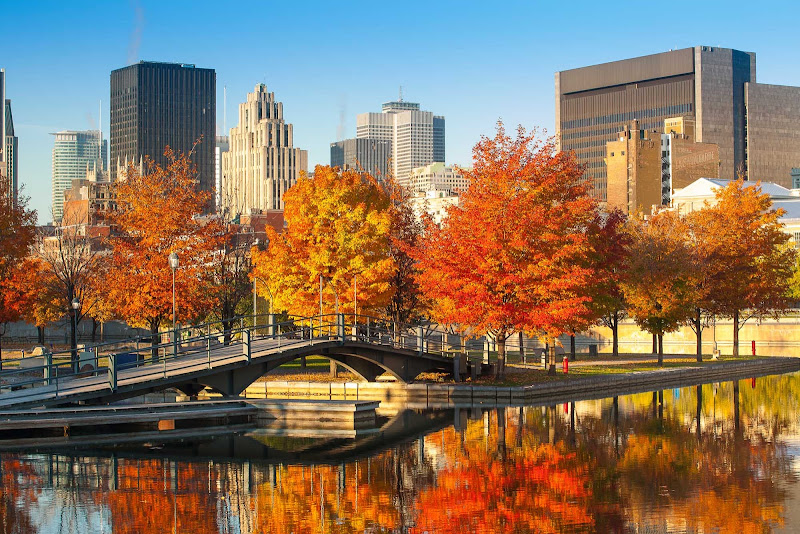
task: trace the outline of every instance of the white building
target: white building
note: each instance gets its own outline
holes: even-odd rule
[[[441,162],[436,162],[426,166],[414,168],[409,178],[408,187],[412,194],[422,193],[426,193],[430,191],[445,192],[454,195],[466,191],[469,185],[468,180],[459,172],[454,167],[446,166]]]
[[[392,141],[392,170],[395,177],[400,184],[407,186],[409,176],[414,168],[424,166],[437,161],[445,161],[445,119],[430,112],[420,110],[418,103],[400,101],[383,103],[382,113],[362,113],[357,116],[357,138],[368,138]]]
[[[222,153],[221,202],[221,211],[232,218],[239,214],[248,214],[255,210],[278,210],[284,207],[282,196],[297,180],[302,172],[307,170],[308,152],[293,146],[293,126],[284,120],[282,103],[276,101],[274,93],[268,92],[265,84],[257,84],[253,93],[248,93],[246,102],[239,104],[239,125],[230,129],[228,152]]]
[[[784,231],[791,236],[796,247],[800,247],[800,189],[787,189],[777,184],[769,182],[744,182],[748,187],[752,187],[759,183],[762,191],[768,194],[772,200],[774,209],[783,209],[784,213],[779,220],[784,224]],[[686,187],[678,190],[672,195],[671,206],[681,214],[686,214],[696,210],[702,209],[705,204],[714,205],[716,201],[716,192],[729,184],[732,180],[701,178]]]
[[[460,200],[458,196],[450,194],[445,191],[429,191],[416,195],[410,198],[409,203],[416,218],[421,220],[425,214],[431,217],[434,223],[441,224],[447,217],[447,212],[450,207],[459,205]]]
[[[222,154],[228,151],[230,145],[228,136],[225,135],[221,136],[216,136],[215,149],[215,206],[221,207],[222,205],[221,201],[222,181]]]

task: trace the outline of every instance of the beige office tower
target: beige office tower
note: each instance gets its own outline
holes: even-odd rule
[[[719,146],[712,143],[699,143],[694,140],[695,120],[685,117],[666,118],[663,127],[649,130],[640,129],[639,122],[635,120],[618,134],[617,139],[606,143],[604,162],[607,174],[606,205],[608,209],[618,208],[629,214],[637,212],[648,214],[656,207],[669,205],[672,193],[676,190],[685,187],[700,178],[718,178],[720,170]]]
[[[302,172],[307,171],[308,151],[293,147],[293,127],[284,120],[282,103],[276,101],[274,93],[268,92],[265,84],[257,84],[253,93],[248,93],[246,102],[239,104],[239,125],[230,129],[228,150],[222,154],[221,212],[227,217],[232,218],[242,214],[257,213],[261,210],[272,210],[283,209],[283,195],[297,180]]]

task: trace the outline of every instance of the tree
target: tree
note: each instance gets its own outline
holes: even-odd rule
[[[27,256],[35,236],[36,212],[27,208],[28,197],[15,196],[11,190],[11,182],[0,173],[0,303],[2,307],[0,311],[0,366],[2,366],[2,350],[1,343],[7,323],[19,320],[24,307],[20,297],[16,281],[21,275],[19,270],[21,261]]]
[[[539,141],[535,131],[528,133],[520,126],[516,138],[509,137],[500,121],[494,138],[483,137],[473,149],[474,168],[462,171],[471,184],[456,206],[451,208],[441,227],[429,223],[415,255],[420,264],[420,285],[426,297],[435,303],[434,316],[440,323],[460,325],[461,329],[493,336],[498,346],[497,378],[505,373],[505,342],[512,333],[521,330],[544,337],[551,345],[550,360],[551,372],[555,372],[555,338],[581,318],[589,318],[587,290],[594,272],[583,259],[592,252],[586,230],[596,215],[596,202],[587,195],[587,185],[582,179],[583,170],[572,154],[556,152],[553,140]]]
[[[641,218],[631,219],[629,224],[630,242],[628,249],[628,274],[621,286],[628,304],[628,310],[639,327],[658,337],[658,363],[663,366],[663,334],[675,330],[692,316],[696,301],[696,270],[692,260],[692,252],[686,238],[687,226],[679,214],[673,211],[661,211],[646,221]]]
[[[389,252],[391,220],[389,196],[371,176],[347,170],[339,171],[328,166],[316,166],[313,178],[303,175],[284,196],[287,230],[280,234],[267,226],[268,248],[255,254],[254,275],[266,284],[259,284],[259,293],[268,298],[273,296],[275,308],[297,315],[314,315],[320,312],[320,276],[323,282],[323,312],[354,313],[357,298],[357,311],[380,310],[386,307],[392,297],[390,281],[396,266]]]
[[[105,256],[99,251],[99,242],[86,234],[86,220],[70,219],[66,211],[62,222],[53,236],[39,236],[37,256],[44,268],[42,282],[38,286],[41,292],[40,305],[50,308],[41,310],[43,316],[58,317],[68,315],[73,366],[78,366],[77,339],[77,327],[85,317],[91,317],[97,310],[103,289],[99,281],[103,278]],[[76,310],[72,304],[76,298],[80,306]]]
[[[220,245],[218,222],[214,219],[204,219],[199,216],[211,200],[211,192],[197,190],[196,172],[187,155],[176,155],[167,147],[165,154],[169,162],[166,167],[147,161],[147,172],[141,175],[134,166],[128,166],[125,179],[116,184],[117,210],[109,216],[112,226],[112,252],[107,280],[109,300],[119,316],[133,326],[144,326],[150,330],[152,345],[158,345],[160,327],[171,324],[173,308],[173,274],[167,258],[173,251],[179,255],[179,266],[175,273],[175,285],[177,321],[189,321],[205,315],[213,300],[205,273],[213,255]],[[154,348],[153,357],[158,357]]]
[[[591,289],[591,302],[592,316],[604,326],[612,330],[612,352],[614,357],[619,356],[619,344],[618,327],[620,319],[624,318],[626,311],[625,295],[622,289],[622,283],[627,272],[628,248],[630,237],[624,230],[627,216],[617,208],[595,220],[590,233],[593,243],[593,262],[596,273],[595,283]]]
[[[408,191],[390,178],[384,181],[384,186],[389,192],[392,200],[390,236],[389,243],[389,253],[394,262],[395,268],[390,280],[392,296],[386,309],[386,313],[397,323],[409,323],[422,314],[424,307],[419,285],[417,280],[418,266],[413,256],[413,252],[418,243],[423,230],[423,224],[415,215],[408,201],[409,197]]]
[[[704,306],[712,313],[730,317],[733,321],[733,355],[738,356],[738,332],[750,318],[777,317],[788,305],[786,290],[791,279],[796,254],[788,245],[790,237],[784,231],[780,218],[784,211],[773,209],[769,195],[761,191],[760,184],[750,184],[739,179],[716,191],[715,202],[692,214],[690,218],[699,249],[703,251],[703,265],[708,274]]]
[[[230,344],[234,320],[239,306],[251,293],[250,275],[251,265],[251,248],[255,242],[253,233],[242,233],[238,225],[226,220],[220,222],[216,227],[219,232],[218,239],[220,247],[212,256],[207,274],[210,278],[211,294],[213,298],[213,303],[211,316],[221,321],[223,326],[225,344]]]

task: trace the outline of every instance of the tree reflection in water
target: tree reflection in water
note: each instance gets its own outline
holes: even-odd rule
[[[126,452],[126,456],[0,455],[0,534],[33,532],[200,533],[324,532],[627,532],[632,530],[710,532],[767,532],[783,523],[785,500],[797,480],[784,439],[798,436],[800,375],[761,378],[753,389],[748,381],[544,407],[456,410],[455,424],[367,457],[307,465],[238,461],[224,458],[198,460],[155,457],[156,451]]]

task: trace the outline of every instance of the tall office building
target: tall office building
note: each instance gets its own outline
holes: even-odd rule
[[[63,218],[64,192],[72,187],[74,180],[86,179],[88,170],[93,171],[94,175],[102,174],[108,152],[108,142],[101,139],[101,131],[63,131],[52,134],[55,138],[52,156],[52,207],[54,222],[59,223]]]
[[[118,178],[128,162],[139,164],[146,156],[162,166],[168,163],[163,154],[167,146],[177,153],[191,154],[191,160],[196,166],[199,189],[209,191],[213,190],[215,175],[216,93],[216,75],[213,69],[198,68],[190,64],[141,62],[111,72],[110,108],[110,165],[112,178]]]
[[[366,172],[377,178],[383,178],[390,174],[391,148],[391,141],[386,139],[355,138],[336,142],[330,144],[330,165],[345,170],[354,170]]]
[[[756,61],[754,53],[716,47],[698,46],[690,48],[559,72],[555,76],[556,110],[556,128],[561,150],[574,150],[580,163],[586,165],[586,178],[592,180],[596,197],[606,200],[607,171],[603,161],[606,144],[636,118],[643,130],[662,129],[664,119],[680,116],[695,120],[695,141],[719,146],[720,178],[734,178],[741,167],[748,172],[748,179],[769,181],[789,185],[790,169],[800,163],[800,102],[797,88],[756,84]]]
[[[406,186],[413,169],[427,165],[436,161],[445,162],[445,118],[426,111],[421,111],[419,104],[400,100],[383,104],[381,113],[366,112],[357,116],[357,138],[388,140],[392,142],[392,172],[399,183]]]
[[[9,194],[13,200],[16,200],[18,192],[18,139],[15,135],[11,107],[11,100],[5,98],[5,70],[0,68],[0,103],[2,106],[2,115],[0,115],[0,175],[9,182]]]
[[[232,218],[242,214],[249,214],[259,210],[272,210],[283,209],[283,195],[299,178],[300,173],[307,170],[308,160],[307,151],[293,146],[293,126],[284,120],[283,104],[275,100],[275,94],[268,91],[265,84],[257,84],[253,93],[248,93],[247,100],[239,105],[239,125],[230,129],[229,151],[222,153],[222,185],[221,206],[226,216]]]

